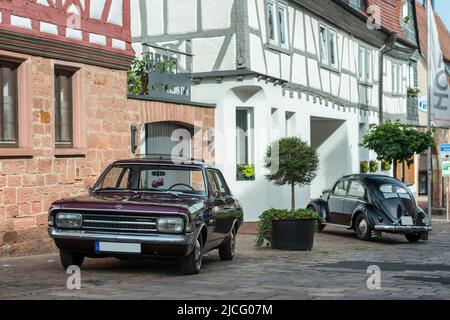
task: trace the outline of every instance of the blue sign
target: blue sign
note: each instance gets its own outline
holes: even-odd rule
[[[428,108],[427,96],[425,95],[420,97],[418,103],[418,107],[419,111],[426,112],[427,112]]]
[[[450,152],[450,144],[441,144],[440,147],[441,153],[446,153]]]

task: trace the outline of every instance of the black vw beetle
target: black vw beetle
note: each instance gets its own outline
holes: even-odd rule
[[[407,186],[398,180],[388,176],[363,174],[346,176],[337,181],[331,191],[324,194],[321,198],[313,200],[308,204],[307,208],[317,211],[323,219],[319,224],[320,232],[327,225],[342,227],[355,231],[359,239],[366,240],[381,238],[382,232],[404,234],[408,241],[415,242],[428,239],[428,233],[432,230],[427,217],[423,210],[417,206],[415,199]]]

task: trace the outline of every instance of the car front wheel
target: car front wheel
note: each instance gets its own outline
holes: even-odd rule
[[[230,261],[234,258],[235,254],[236,237],[234,231],[232,231],[229,236],[225,241],[219,248],[219,255],[221,260],[226,261]]]
[[[407,240],[411,243],[415,243],[417,242],[421,239],[421,235],[419,234],[406,234],[405,236]]]
[[[71,266],[76,266],[81,267],[84,261],[85,256],[81,254],[64,251],[60,251],[60,259],[62,266],[66,269],[70,267]]]
[[[181,262],[182,270],[183,274],[188,275],[198,274],[200,271],[202,265],[203,253],[203,246],[202,237],[200,233],[194,245],[194,247],[191,253],[187,256],[182,259],[182,264]]]
[[[357,218],[356,220],[355,229],[357,237],[361,240],[367,241],[371,240],[371,229],[368,221],[366,217],[362,214],[360,214]]]

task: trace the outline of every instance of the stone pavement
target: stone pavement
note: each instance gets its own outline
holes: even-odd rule
[[[82,270],[81,290],[68,290],[66,286],[67,275],[60,265],[57,254],[0,259],[0,299],[238,299],[390,299],[450,299],[450,224],[436,224],[429,241],[410,245],[402,236],[394,235],[385,236],[383,242],[360,242],[351,231],[330,228],[316,236],[315,246],[312,252],[286,252],[254,247],[255,236],[246,234],[238,237],[237,258],[231,262],[221,262],[216,252],[208,253],[201,274],[187,277],[180,275],[178,262],[158,261],[124,262],[113,259],[87,260]],[[366,283],[368,278],[367,267],[377,265],[381,270],[381,290],[368,290]]]

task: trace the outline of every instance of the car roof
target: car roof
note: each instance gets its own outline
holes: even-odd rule
[[[369,180],[375,178],[382,178],[388,180],[392,180],[400,182],[402,182],[393,177],[385,175],[375,174],[350,174],[352,175],[347,175],[342,177],[341,179],[356,179],[358,178],[364,180]]]
[[[196,159],[178,158],[173,158],[162,156],[137,156],[139,157],[129,159],[125,159],[113,162],[117,165],[124,164],[130,164],[137,165],[135,164],[148,165],[174,165],[194,167],[203,168],[203,169],[210,168],[215,168],[203,160]]]

